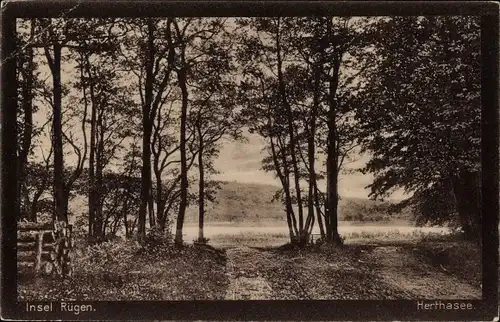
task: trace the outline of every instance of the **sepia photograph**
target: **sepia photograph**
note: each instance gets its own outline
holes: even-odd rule
[[[263,16],[230,16],[54,17],[16,18],[15,23],[15,144],[15,188],[15,239],[17,299],[26,312],[59,311],[79,315],[97,310],[88,301],[203,301],[414,300],[416,310],[473,310],[473,301],[483,299],[483,177],[495,174],[483,171],[482,44],[481,15],[318,15],[312,16],[272,15]],[[419,301],[442,300],[447,302],[431,304]]]

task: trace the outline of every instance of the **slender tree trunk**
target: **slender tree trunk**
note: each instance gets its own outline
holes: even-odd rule
[[[89,165],[89,192],[88,205],[89,217],[88,219],[89,227],[88,233],[89,237],[95,237],[95,211],[96,207],[95,207],[97,196],[95,189],[95,185],[96,185],[95,181],[94,164],[94,157],[95,145],[91,142],[90,148]],[[92,129],[91,131],[91,138],[93,136]]]
[[[315,176],[314,176],[311,168],[313,163],[315,162],[314,152],[312,152],[314,148],[312,147],[310,141],[311,141],[309,138],[308,147],[308,155],[310,170],[309,168],[309,173],[308,194],[308,218],[314,217],[314,184],[313,180],[315,180]]]
[[[151,171],[150,164],[150,143],[151,135],[146,122],[143,135],[143,150],[142,163],[141,178],[142,176],[141,185],[141,202],[139,212],[139,237],[142,242],[145,238],[146,232],[146,214],[148,211],[148,202],[151,197],[150,192]],[[143,117],[142,119],[149,123],[149,116]]]
[[[103,199],[102,192],[104,185],[103,178],[104,162],[104,122],[105,112],[101,109],[97,115],[96,128],[95,127],[97,142],[95,157],[95,168],[94,191],[94,196],[93,209],[95,213],[95,224],[94,233],[98,240],[103,240],[105,236],[105,231],[103,211]]]
[[[323,59],[320,59],[320,66],[315,66],[314,71],[314,87],[313,108],[311,112],[311,116],[310,135],[308,143],[309,162],[310,166],[309,168],[310,172],[309,185],[309,194],[310,202],[313,202],[311,198],[314,198],[314,202],[316,210],[318,224],[322,238],[326,237],[322,219],[319,201],[317,184],[315,166],[315,148],[316,126],[317,115],[319,107],[320,101],[320,80]],[[311,189],[313,190],[311,195]]]
[[[181,69],[177,71],[178,79],[182,94],[181,116],[180,125],[180,146],[181,168],[180,202],[179,207],[179,211],[177,219],[176,227],[175,240],[176,244],[181,245],[183,241],[183,226],[186,208],[187,208],[188,180],[188,174],[186,150],[186,125],[187,119],[188,97],[186,74],[186,71],[184,66],[185,62],[181,61],[183,65]],[[183,56],[181,60],[184,60]]]
[[[165,231],[168,212],[165,211],[168,193],[164,197],[162,178],[163,166],[160,166],[160,157],[162,148],[161,125],[162,116],[161,105],[161,95],[167,85],[174,67],[175,61],[175,49],[172,40],[171,30],[173,19],[168,17],[167,21],[166,40],[169,47],[167,59],[167,70],[156,96],[150,116],[152,123],[157,115],[158,128],[156,128],[153,137],[153,145],[157,140],[158,144],[158,149],[156,153],[153,149],[154,162],[153,162],[157,188],[156,213],[156,219],[153,206],[153,201],[150,202],[150,209],[152,225],[157,225],[162,232]]]
[[[324,225],[322,217],[322,213],[320,208],[320,204],[318,192],[317,184],[315,181],[314,194],[314,199],[316,211],[317,219],[320,230],[320,233],[323,239],[324,238],[326,237]]]
[[[163,194],[163,188],[162,184],[161,175],[159,171],[155,170],[156,180],[156,197],[157,211],[156,217],[157,225],[162,232],[165,230],[164,220],[165,212],[164,214],[165,208],[165,202]]]
[[[314,171],[315,156],[314,141],[314,137],[311,130],[308,134],[308,141],[307,146],[309,168],[308,189],[308,202],[307,204],[308,214],[306,218],[305,228],[306,232],[306,236],[310,234],[311,229],[314,224],[314,220],[315,216],[314,211],[314,190],[316,178]]]
[[[148,201],[148,209],[150,228],[157,226],[156,225],[155,213],[154,209],[153,200],[152,196],[153,196],[152,188],[152,184],[150,184],[150,197]]]
[[[162,225],[163,219],[162,217],[164,213],[164,206],[163,193],[162,172],[160,168],[160,156],[162,147],[161,140],[161,135],[160,131],[161,125],[161,109],[157,114],[158,127],[154,128],[153,137],[152,149],[153,159],[153,170],[155,175],[156,183],[156,221],[155,225],[163,232],[165,227]],[[158,151],[154,149],[156,143],[158,143]],[[151,199],[150,210],[152,207],[152,201]]]
[[[292,210],[290,197],[287,188],[288,185],[280,168],[280,166],[276,152],[275,145],[272,137],[270,137],[270,141],[272,156],[273,161],[276,172],[282,184],[283,189],[285,197],[285,207],[287,223],[289,231],[290,242],[293,243],[295,242],[295,234],[293,229],[292,216],[291,212]]]
[[[21,201],[24,189],[26,185],[26,167],[28,163],[28,157],[32,142],[33,122],[33,69],[34,71],[33,62],[33,51],[32,47],[28,47],[26,72],[24,76],[25,78],[22,90],[23,94],[23,101],[22,105],[24,114],[24,129],[21,150],[20,148],[18,159],[18,187],[17,192],[18,204],[21,205]],[[27,214],[28,205],[23,201],[23,207],[20,209],[22,214]],[[31,212],[30,220],[36,221],[36,213]],[[32,26],[32,36],[33,34],[33,24]]]
[[[62,48],[60,44],[56,44],[52,46],[54,52],[52,73],[53,79],[53,92],[54,104],[53,117],[52,140],[54,155],[54,181],[55,219],[61,221],[68,221],[66,209],[67,209],[65,198],[64,167],[62,136],[62,108],[61,67],[61,54]]]
[[[276,149],[272,136],[270,139],[271,149],[274,165],[276,169],[278,175],[282,184],[283,189],[285,197],[285,206],[287,219],[287,223],[289,228],[290,239],[291,243],[295,243],[298,235],[298,231],[297,226],[295,215],[293,209],[289,183],[290,182],[289,177],[288,165],[286,161],[286,155],[283,154],[282,160],[283,164],[283,172],[281,172]]]
[[[298,164],[296,156],[296,145],[295,132],[293,124],[293,113],[291,107],[288,102],[286,96],[286,90],[283,76],[281,51],[279,17],[278,20],[278,29],[276,37],[277,66],[279,87],[282,105],[286,109],[287,117],[288,129],[290,140],[290,153],[292,161],[294,180],[294,184],[296,192],[298,210],[299,220],[299,243],[302,245],[307,242],[307,234],[304,228],[304,223],[301,192],[300,187],[300,177],[298,168]]]
[[[142,158],[141,181],[141,202],[139,212],[139,239],[144,242],[146,233],[146,214],[148,211],[148,203],[151,196],[151,147],[152,121],[150,118],[150,114],[152,106],[153,94],[153,87],[154,49],[154,43],[153,24],[150,17],[148,20],[148,42],[147,46],[145,67],[146,71],[145,92],[145,102],[142,110],[143,138],[142,147],[143,153]]]
[[[96,222],[95,224],[97,198],[95,172],[96,152],[96,126],[97,102],[95,96],[93,84],[90,84],[91,108],[91,118],[90,123],[91,127],[90,132],[89,171],[88,169],[89,193],[88,203],[89,217],[89,224],[88,237],[97,237],[95,230]],[[88,77],[92,79],[90,72],[90,63],[87,56],[85,58],[85,62],[87,70]],[[82,76],[83,78],[83,71]]]
[[[175,200],[180,197],[180,190],[179,190],[170,197],[169,196],[169,201],[170,202],[166,203],[165,211],[165,215],[162,222],[163,227],[166,227],[167,223],[166,222],[168,215],[172,209],[175,205]],[[166,198],[165,200],[167,200]]]
[[[205,203],[205,193],[204,188],[205,190],[204,176],[203,153],[204,153],[203,148],[203,139],[200,127],[201,127],[201,124],[198,125],[199,145],[198,161],[199,165],[199,231],[198,238],[199,242],[203,242],[204,238],[204,225]]]
[[[290,173],[289,169],[284,171],[285,182],[286,182],[284,186],[285,200],[287,210],[290,216],[295,235],[298,239],[300,233],[298,228],[297,226],[297,222],[292,203],[292,199],[290,187]],[[294,241],[297,242],[297,240]]]

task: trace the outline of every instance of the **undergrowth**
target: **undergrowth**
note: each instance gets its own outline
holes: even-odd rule
[[[224,297],[228,281],[225,272],[225,254],[207,246],[184,245],[176,246],[168,239],[156,239],[149,235],[146,242],[142,245],[133,240],[115,240],[93,245],[87,245],[82,241],[79,247],[74,250],[74,275],[63,280],[44,276],[37,276],[27,273],[18,274],[18,296],[19,300],[191,300],[207,300],[220,299]]]

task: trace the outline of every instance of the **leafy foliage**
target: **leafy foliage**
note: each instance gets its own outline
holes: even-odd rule
[[[480,60],[479,21],[473,17],[394,17],[380,21],[372,30],[376,42],[369,59],[373,60],[364,71],[363,87],[357,95],[359,102],[356,117],[362,132],[361,139],[364,149],[373,155],[363,171],[375,173],[375,181],[369,185],[373,197],[385,197],[400,187],[414,196],[405,203],[414,205],[414,209],[420,216],[420,222],[441,223],[451,216],[452,204],[450,179],[465,172],[478,172],[480,165]]]

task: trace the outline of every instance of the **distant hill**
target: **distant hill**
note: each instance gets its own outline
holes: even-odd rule
[[[286,223],[286,219],[283,205],[278,202],[271,202],[272,197],[280,187],[273,185],[229,181],[222,184],[222,189],[217,192],[217,204],[208,203],[206,207],[206,223],[222,222],[243,223],[247,225],[257,225],[277,223]],[[339,203],[339,220],[344,221],[371,222],[383,222],[409,220],[411,215],[407,212],[400,215],[388,215],[387,209],[391,202],[387,201],[383,202],[360,198],[353,198],[343,197]],[[87,199],[82,196],[78,196],[70,202],[70,209],[80,218],[87,210]],[[193,204],[186,210],[186,223],[198,223],[198,211],[197,204]]]
[[[285,222],[284,206],[278,202],[271,202],[272,197],[280,187],[266,184],[245,183],[232,181],[223,183],[221,190],[217,194],[217,204],[208,204],[206,218],[206,222],[244,222],[249,224],[253,223],[272,222]],[[361,221],[370,222],[400,220],[409,220],[409,214],[399,215],[388,215],[387,209],[391,202],[385,201],[386,202],[375,201],[367,199],[343,197],[340,201],[339,206],[339,220],[352,221]],[[198,218],[198,214],[196,206],[192,206],[187,210],[186,217],[186,222],[197,222]]]

